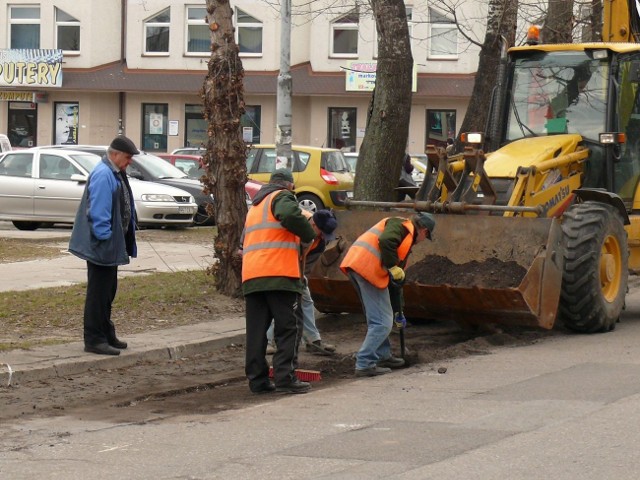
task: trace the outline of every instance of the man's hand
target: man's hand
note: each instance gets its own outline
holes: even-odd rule
[[[401,267],[397,266],[392,266],[394,267],[389,268],[389,272],[395,282],[403,282],[405,278],[405,273],[403,269]]]
[[[401,329],[406,327],[406,319],[404,316],[402,312],[396,314],[394,319],[394,323],[396,327]]]

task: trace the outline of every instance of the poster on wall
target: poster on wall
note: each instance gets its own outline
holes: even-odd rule
[[[79,112],[79,103],[60,103],[56,102],[55,107],[55,145],[78,145]]]
[[[149,120],[150,124],[149,127],[149,134],[163,134],[163,115],[160,113],[149,113]]]

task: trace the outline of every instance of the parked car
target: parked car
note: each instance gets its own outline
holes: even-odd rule
[[[203,155],[206,149],[199,147],[182,147],[184,148],[179,148],[172,151],[171,154],[174,155],[181,155],[185,154],[192,155]]]
[[[194,198],[198,206],[198,210],[194,218],[194,225],[211,225],[215,223],[214,215],[208,213],[207,206],[215,204],[212,195],[204,195],[201,181],[190,178],[182,171],[157,156],[141,151],[139,155],[134,155],[131,163],[127,169],[127,173],[130,177],[145,181],[151,181],[172,186],[189,192]],[[106,155],[107,146],[75,145],[57,145],[49,148],[78,150],[96,154],[102,156]],[[34,147],[38,149],[43,147]]]
[[[205,173],[205,167],[202,161],[202,157],[199,155],[183,154],[165,154],[161,153],[156,155],[178,168],[190,178],[199,180]]]
[[[205,168],[202,162],[202,157],[197,155],[177,154],[158,154],[157,156],[172,164],[187,174],[190,178],[199,179],[205,174]],[[254,196],[264,183],[256,181],[248,178],[245,187],[248,198],[248,205],[251,205],[251,202]]]
[[[343,208],[346,199],[353,197],[353,187],[354,177],[341,151],[337,149],[293,145],[292,150],[292,157],[293,165],[291,169],[294,178],[295,192],[301,207],[311,211],[327,208]],[[276,160],[276,150],[275,145],[253,145],[247,156],[247,171],[250,179],[264,182],[268,182],[272,172],[284,165],[280,165]]]
[[[12,221],[16,228],[23,230],[35,230],[44,223],[63,223],[72,224],[89,174],[101,160],[99,156],[80,151],[37,148],[5,153],[0,158],[0,220]],[[165,185],[131,179],[130,183],[140,226],[190,226],[198,208],[189,192]]]

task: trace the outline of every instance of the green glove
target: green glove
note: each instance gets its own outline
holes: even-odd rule
[[[398,266],[394,266],[389,269],[389,272],[393,279],[397,282],[403,282],[405,278],[405,273],[403,269]]]

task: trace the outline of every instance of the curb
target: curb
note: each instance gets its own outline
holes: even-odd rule
[[[245,331],[241,333],[232,333],[228,335],[211,337],[195,341],[147,348],[142,350],[123,350],[120,356],[112,356],[89,354],[83,352],[83,343],[77,342],[65,345],[70,350],[76,349],[79,354],[74,354],[67,358],[60,358],[42,361],[43,366],[25,364],[13,366],[5,362],[0,362],[0,387],[5,387],[27,382],[37,381],[74,375],[92,370],[100,371],[130,367],[140,362],[146,362],[170,360],[176,360],[181,358],[209,352],[234,344],[245,343]]]

